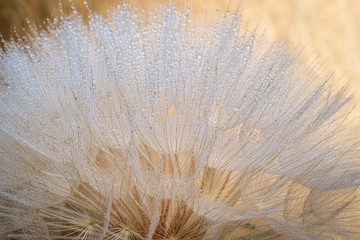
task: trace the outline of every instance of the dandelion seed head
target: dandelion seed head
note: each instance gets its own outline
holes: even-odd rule
[[[35,32],[29,45],[13,41],[9,42],[1,53],[0,75],[3,80],[0,91],[0,203],[0,217],[7,226],[0,229],[0,236],[15,239],[251,239],[275,239],[280,236],[295,239],[356,239],[359,235],[360,212],[357,186],[360,182],[360,169],[358,141],[348,126],[346,115],[350,99],[345,88],[334,88],[329,77],[319,72],[316,65],[309,66],[298,52],[282,42],[268,43],[255,32],[243,29],[239,12],[230,13],[209,23],[193,21],[188,12],[167,4],[147,18],[132,11],[128,5],[121,5],[109,17],[91,14],[87,25],[76,12],[45,31]]]

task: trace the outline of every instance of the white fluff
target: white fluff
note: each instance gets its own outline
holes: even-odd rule
[[[7,43],[6,50],[0,53],[0,205],[0,237],[15,239],[176,239],[269,239],[281,236],[296,239],[358,239],[360,235],[360,208],[357,188],[360,183],[359,146],[348,125],[344,108],[349,100],[344,89],[335,90],[328,77],[307,66],[294,50],[283,43],[267,43],[241,27],[240,15],[227,13],[225,17],[216,19],[210,24],[192,22],[188,12],[167,5],[147,19],[136,15],[125,6],[120,6],[108,19],[91,14],[89,25],[83,24],[77,13],[50,26],[48,32],[37,32],[29,45],[13,42]]]

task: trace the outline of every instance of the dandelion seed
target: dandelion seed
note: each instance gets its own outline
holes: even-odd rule
[[[231,239],[275,239],[281,237],[293,239],[358,239],[360,235],[360,215],[358,191],[360,180],[359,142],[353,134],[346,116],[349,99],[344,88],[337,89],[332,86],[330,78],[319,73],[314,66],[306,66],[305,61],[292,49],[281,42],[269,44],[242,28],[239,13],[229,14],[208,24],[191,20],[189,13],[167,5],[145,20],[141,14],[135,16],[127,5],[122,5],[108,18],[90,14],[88,26],[76,12],[45,32],[35,32],[28,47],[14,41],[7,42],[0,58],[0,172],[0,236],[9,239]]]

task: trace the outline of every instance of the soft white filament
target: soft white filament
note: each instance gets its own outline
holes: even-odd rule
[[[358,239],[360,232],[360,213],[357,187],[360,183],[360,167],[358,143],[349,129],[344,108],[349,100],[344,89],[335,90],[329,78],[304,65],[304,60],[292,49],[282,43],[268,44],[256,38],[255,33],[240,29],[241,19],[237,13],[216,19],[210,24],[193,22],[186,12],[167,5],[147,19],[136,15],[125,6],[120,6],[110,18],[91,15],[89,24],[84,24],[76,13],[51,26],[48,32],[35,32],[31,45],[9,42],[0,57],[0,221],[0,236],[18,239],[237,239],[245,238],[266,239],[282,236],[297,239]]]

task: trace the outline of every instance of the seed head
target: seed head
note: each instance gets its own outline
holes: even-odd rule
[[[359,146],[346,117],[346,113],[349,100],[345,88],[334,87],[329,76],[319,72],[316,65],[309,66],[297,51],[281,42],[270,43],[241,27],[241,15],[228,13],[208,23],[191,20],[189,11],[180,10],[168,4],[147,18],[133,12],[125,5],[119,6],[110,17],[90,15],[88,24],[84,24],[76,12],[51,25],[47,31],[34,32],[29,45],[13,41],[6,43],[5,50],[0,53],[0,203],[0,236],[9,239],[239,239],[358,239],[360,235],[360,214],[358,192],[360,176]]]

